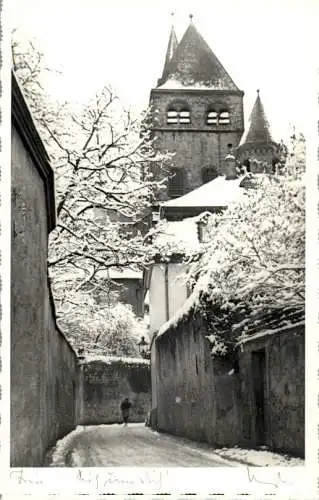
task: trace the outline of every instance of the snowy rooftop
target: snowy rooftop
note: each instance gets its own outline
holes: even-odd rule
[[[200,243],[198,237],[198,222],[206,216],[211,216],[209,212],[204,212],[199,216],[186,218],[180,221],[171,221],[161,220],[156,227],[153,233],[152,247],[157,250],[166,252],[170,250],[172,253],[187,254],[200,250]]]
[[[219,176],[207,183],[181,197],[163,203],[164,207],[226,207],[232,202],[238,201],[243,197],[245,190],[239,185],[243,179],[243,176],[228,181],[225,176]]]
[[[102,278],[114,280],[119,279],[143,279],[143,272],[139,270],[133,269],[128,267],[124,267],[120,268],[113,267],[97,271],[96,275],[98,278]],[[57,279],[57,281],[64,282],[76,280],[82,280],[87,277],[87,273],[82,269],[72,269],[72,271],[66,272]]]
[[[304,319],[296,323],[292,323],[288,325],[284,326],[281,326],[275,329],[269,329],[263,330],[250,336],[247,336],[242,338],[238,341],[237,346],[238,346],[251,342],[255,340],[261,339],[268,336],[288,332],[293,329],[306,326],[305,325],[305,321]]]
[[[239,90],[221,63],[196,28],[193,22],[191,22],[180,42],[177,45],[177,39],[172,40],[173,42],[169,48],[172,49],[166,57],[165,65],[163,75],[158,84],[160,88],[189,88],[208,88],[216,90],[230,90],[237,91]]]
[[[97,273],[99,277],[104,277],[108,279],[114,280],[119,279],[142,279],[143,275],[142,271],[129,268],[111,268],[108,270],[100,271]]]
[[[187,218],[181,221],[161,221],[157,229],[153,242],[155,246],[158,244],[165,246],[173,243],[196,247],[198,246],[198,239],[197,226],[196,222],[198,217],[193,217],[191,218]]]

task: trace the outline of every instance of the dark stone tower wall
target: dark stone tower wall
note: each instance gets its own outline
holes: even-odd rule
[[[187,193],[203,184],[203,168],[214,168],[218,174],[225,174],[225,168],[224,159],[228,152],[230,143],[235,149],[238,145],[244,130],[243,92],[227,90],[222,91],[205,89],[201,90],[187,90],[153,89],[151,93],[151,105],[153,113],[153,131],[156,138],[156,148],[162,152],[168,151],[175,154],[171,164],[171,168],[183,169],[184,173],[183,194]],[[190,111],[191,122],[187,124],[167,124],[167,111],[173,103],[185,104]],[[221,110],[228,109],[230,116],[230,124],[207,125],[207,112],[211,109]],[[168,194],[164,192],[161,196],[162,199],[168,198]]]

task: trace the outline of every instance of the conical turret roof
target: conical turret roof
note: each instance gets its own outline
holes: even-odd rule
[[[168,44],[166,54],[164,66],[161,81],[164,81],[167,75],[168,67],[169,63],[174,55],[178,45],[178,40],[175,31],[174,26],[172,25]]]
[[[258,89],[257,93],[257,97],[251,113],[250,120],[249,118],[250,124],[248,132],[244,141],[245,144],[250,143],[261,143],[274,142],[271,136],[269,123],[266,116],[263,105],[260,98],[259,91]]]
[[[218,59],[198,31],[192,21],[174,52],[173,56],[168,63],[165,69],[165,73],[159,82],[159,86],[169,88],[172,82],[174,88],[180,88],[193,86],[219,90],[239,90]]]

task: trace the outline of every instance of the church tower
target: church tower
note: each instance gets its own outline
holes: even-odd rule
[[[190,24],[179,44],[172,26],[162,75],[157,84],[151,91],[150,101],[152,113],[152,129],[156,147],[159,151],[175,153],[170,166],[170,177],[167,192],[162,195],[162,199],[174,198],[183,195],[219,175],[225,174],[225,158],[230,150],[237,148],[244,130],[243,99],[244,94],[235,84],[220,62],[197,30],[190,15]]]

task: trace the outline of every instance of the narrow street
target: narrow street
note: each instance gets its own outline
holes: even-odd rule
[[[135,466],[140,467],[220,467],[242,465],[225,460],[217,455],[205,444],[193,443],[180,438],[158,433],[151,430],[143,424],[131,424],[127,427],[115,424],[111,425],[88,426],[78,429],[59,442],[53,457],[52,466],[56,465],[72,467],[111,467],[124,466],[131,467]]]

